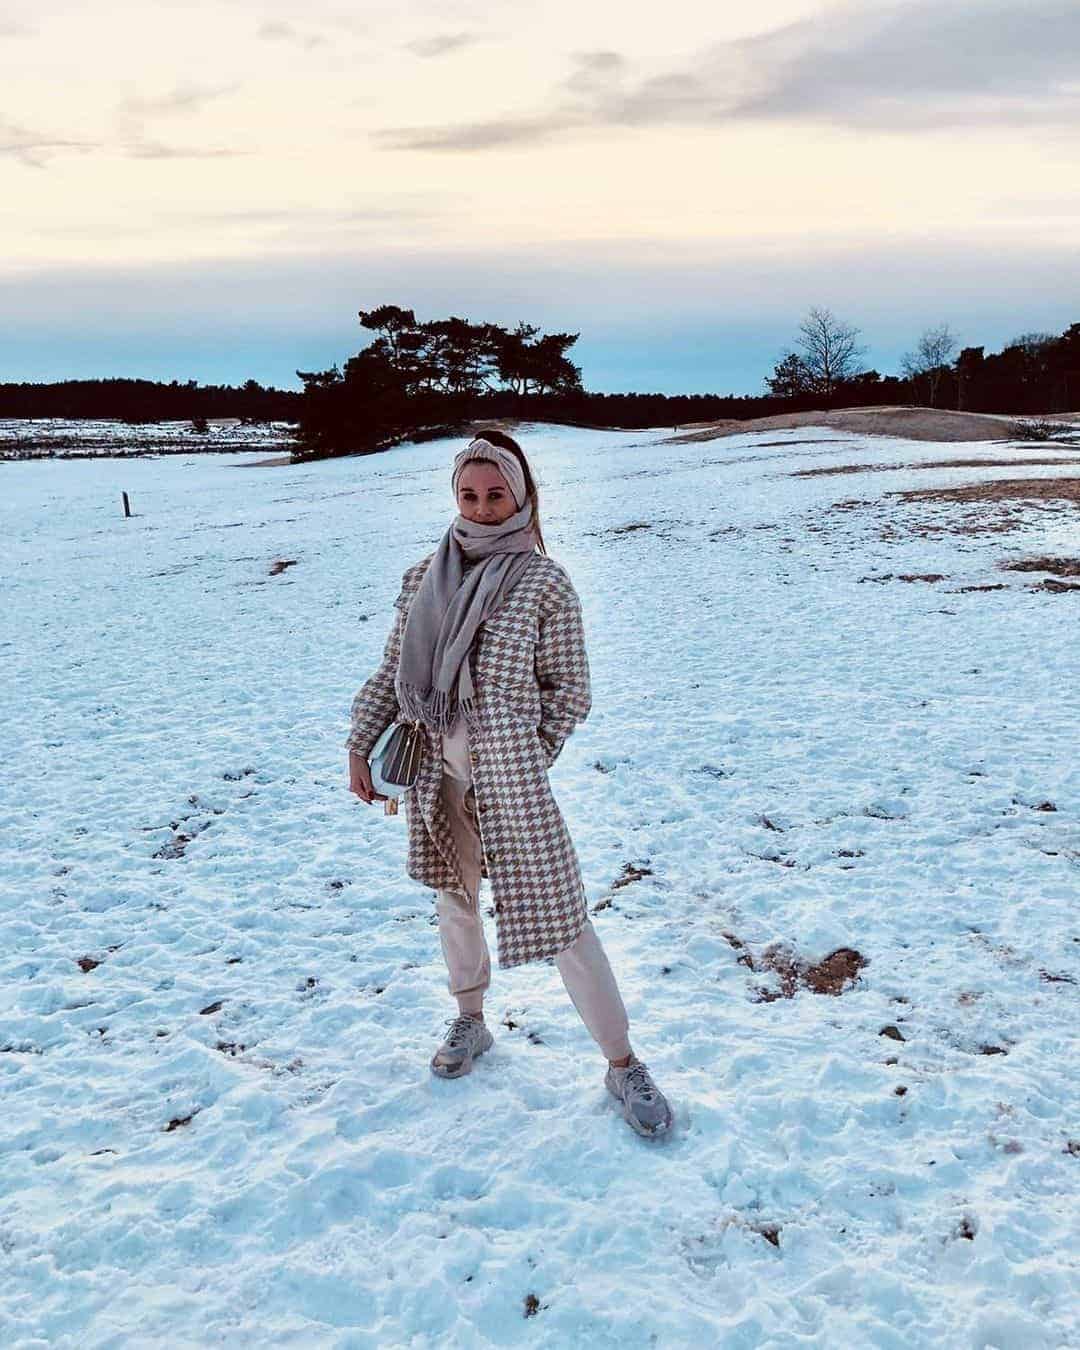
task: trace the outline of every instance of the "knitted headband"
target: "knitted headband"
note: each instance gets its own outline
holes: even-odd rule
[[[515,502],[519,510],[524,506],[526,499],[526,487],[523,469],[515,454],[480,437],[475,437],[468,446],[455,456],[451,487],[457,502],[458,480],[463,467],[469,460],[478,459],[488,460],[495,463],[514,496]]]

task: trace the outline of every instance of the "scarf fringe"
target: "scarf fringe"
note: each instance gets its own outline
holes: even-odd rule
[[[449,691],[437,689],[422,690],[413,685],[403,684],[396,691],[400,713],[403,720],[420,722],[433,732],[444,734],[449,732],[460,711],[470,729],[476,727],[475,699],[471,696],[458,700],[452,699]]]

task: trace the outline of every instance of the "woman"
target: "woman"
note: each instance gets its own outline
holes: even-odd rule
[[[566,570],[546,553],[539,525],[537,485],[520,445],[505,433],[490,429],[456,455],[450,482],[458,511],[433,553],[406,570],[395,604],[398,610],[380,666],[353,698],[349,740],[350,789],[368,804],[383,797],[374,791],[367,758],[382,732],[396,718],[422,723],[423,753],[418,779],[404,795],[409,839],[407,872],[412,878],[434,888],[441,943],[459,1012],[430,1064],[434,1073],[447,1079],[465,1074],[494,1041],[483,1016],[483,998],[490,982],[490,962],[478,901],[481,876],[492,884],[500,969],[538,959],[553,960],[581,1017],[609,1061],[605,1081],[633,1128],[646,1136],[664,1133],[672,1123],[670,1107],[629,1043],[627,1014],[607,959],[590,919],[576,851],[546,775],[566,739],[590,709],[591,697],[580,602]]]

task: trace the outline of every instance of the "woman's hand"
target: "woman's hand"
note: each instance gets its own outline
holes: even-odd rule
[[[369,765],[365,758],[353,752],[349,752],[349,790],[359,796],[365,803],[370,804],[376,800],[387,800],[387,795],[375,792],[372,783]]]

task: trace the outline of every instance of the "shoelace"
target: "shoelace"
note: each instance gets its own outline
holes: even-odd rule
[[[634,1061],[628,1069],[624,1078],[624,1087],[627,1085],[638,1090],[647,1101],[651,1101],[656,1091],[655,1086],[645,1064],[639,1061]]]
[[[467,1043],[467,1034],[469,1026],[478,1026],[483,1025],[478,1020],[464,1015],[453,1018],[446,1019],[446,1024],[451,1028],[445,1039],[445,1045],[454,1048]]]

